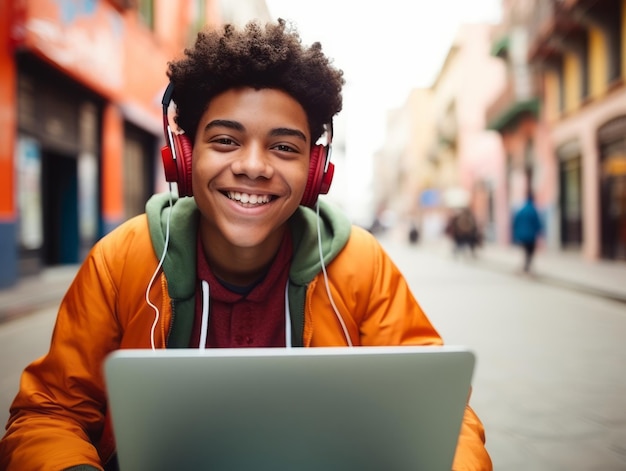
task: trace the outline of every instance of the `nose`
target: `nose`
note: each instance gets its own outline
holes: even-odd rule
[[[264,178],[267,179],[271,178],[274,170],[270,158],[270,151],[262,146],[257,144],[244,147],[240,150],[239,154],[233,162],[231,167],[234,174],[239,175],[244,175],[252,179]]]

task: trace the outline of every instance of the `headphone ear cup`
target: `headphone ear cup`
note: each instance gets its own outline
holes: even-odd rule
[[[164,171],[165,178],[167,182],[177,182],[178,178],[178,174],[177,165],[175,160],[173,156],[172,150],[169,145],[166,145],[161,148],[161,154]]]
[[[334,174],[334,165],[332,162],[328,162],[328,167],[325,173],[323,173],[322,180],[318,194],[326,194],[329,192],[332,181]]]
[[[304,194],[300,204],[309,207],[314,207],[319,195],[328,193],[334,172],[334,165],[329,163],[328,171],[325,174],[324,170],[326,163],[327,147],[322,145],[316,145],[311,148],[309,170]]]
[[[174,84],[170,82],[165,91],[161,103],[163,106],[163,128],[166,145],[161,148],[161,153],[166,181],[177,183],[178,194],[180,197],[193,196],[192,181],[192,163],[193,145],[189,137],[183,133],[175,133],[170,126],[170,119],[169,112],[173,103],[172,98],[174,91]],[[177,125],[176,130],[180,129]]]
[[[189,138],[184,134],[173,135],[172,141],[176,152],[177,158],[176,162],[177,168],[177,177],[176,181],[178,188],[178,192],[180,197],[193,195],[192,184],[192,159],[193,147]]]

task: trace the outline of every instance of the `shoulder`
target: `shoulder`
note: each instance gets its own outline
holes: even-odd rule
[[[344,268],[348,267],[364,273],[371,269],[375,269],[386,256],[386,255],[379,241],[368,231],[358,226],[352,225],[348,239],[341,251],[337,255],[332,264],[336,269],[337,265]]]
[[[130,247],[139,246],[143,246],[147,242],[151,248],[150,236],[148,228],[148,222],[146,214],[142,214],[126,221],[102,238],[97,244],[108,250],[121,251],[127,252]]]
[[[380,243],[376,237],[366,230],[356,225],[352,225],[351,228],[349,237],[344,250],[371,250],[375,251],[382,250]]]
[[[125,271],[129,268],[136,272],[152,267],[156,258],[151,239],[146,215],[143,214],[132,218],[122,224],[98,241],[92,251],[97,264],[106,266],[111,273],[121,270]]]

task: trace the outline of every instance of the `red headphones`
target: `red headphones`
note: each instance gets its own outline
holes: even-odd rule
[[[193,196],[191,171],[192,165],[192,154],[193,146],[188,136],[175,133],[170,127],[168,115],[168,111],[173,92],[173,86],[170,82],[162,98],[164,132],[166,141],[166,145],[162,147],[161,152],[166,181],[177,183],[179,196]],[[300,204],[309,207],[314,207],[319,195],[328,193],[334,173],[334,164],[330,162],[332,134],[332,123],[325,126],[328,138],[326,145],[318,144],[311,147],[309,170],[306,187]]]

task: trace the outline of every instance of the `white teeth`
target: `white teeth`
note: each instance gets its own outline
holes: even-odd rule
[[[249,194],[238,192],[227,192],[227,196],[232,200],[238,201],[244,204],[264,204],[270,201],[270,195],[259,195]]]

